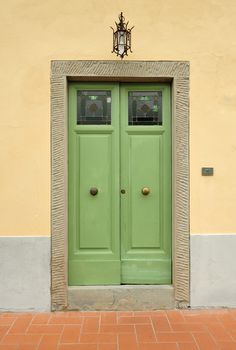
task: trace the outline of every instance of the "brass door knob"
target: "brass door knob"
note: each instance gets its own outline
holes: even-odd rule
[[[150,189],[147,187],[143,187],[141,192],[142,192],[143,195],[148,195],[150,193]]]
[[[95,187],[91,187],[90,190],[90,194],[93,196],[97,195],[98,191],[99,190]]]

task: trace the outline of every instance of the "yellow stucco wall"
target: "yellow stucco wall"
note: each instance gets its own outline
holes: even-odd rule
[[[0,24],[0,75],[1,79],[0,94],[1,116],[0,121],[1,163],[0,182],[1,187],[0,206],[1,217],[0,224],[0,235],[50,235],[50,61],[54,59],[117,59],[111,52],[112,37],[109,26],[113,24],[121,10],[134,27],[133,34],[133,53],[127,59],[140,60],[189,60],[191,64],[190,120],[191,182],[191,233],[225,233],[236,232],[236,93],[236,25],[236,0],[129,0],[125,1],[117,0],[9,0],[1,3]],[[213,166],[215,170],[215,177],[201,177],[201,166]]]

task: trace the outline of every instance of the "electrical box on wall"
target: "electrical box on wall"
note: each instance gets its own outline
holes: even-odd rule
[[[202,167],[202,176],[213,176],[214,172],[214,168],[210,167]]]

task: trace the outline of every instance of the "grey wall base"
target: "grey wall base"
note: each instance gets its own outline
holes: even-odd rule
[[[0,311],[24,311],[29,310],[42,311],[46,311],[50,310],[50,237],[0,237]]]
[[[69,287],[68,290],[68,297],[69,309],[84,310],[137,310],[151,310],[173,308],[175,307],[174,288],[171,286],[145,286],[141,285],[137,286],[127,285],[122,285],[120,286],[91,286]]]
[[[191,307],[236,307],[236,234],[195,234],[191,236]]]
[[[50,310],[50,237],[0,237],[0,311]],[[236,266],[235,262],[236,242],[236,235],[220,234],[199,235],[193,234],[191,238],[191,307],[236,307]],[[174,298],[174,288],[170,286],[123,286],[101,287],[96,286],[92,287],[68,287],[68,299],[69,309],[92,310],[145,310],[171,308],[175,307]]]

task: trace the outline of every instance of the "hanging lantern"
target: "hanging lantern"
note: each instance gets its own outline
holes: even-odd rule
[[[116,26],[116,31],[111,27],[113,31],[113,49],[112,53],[114,52],[123,59],[126,54],[127,57],[128,53],[129,49],[131,53],[131,31],[134,27],[127,29],[127,27],[129,22],[125,23],[125,19],[123,15],[123,11],[119,16],[120,23],[115,22]]]

